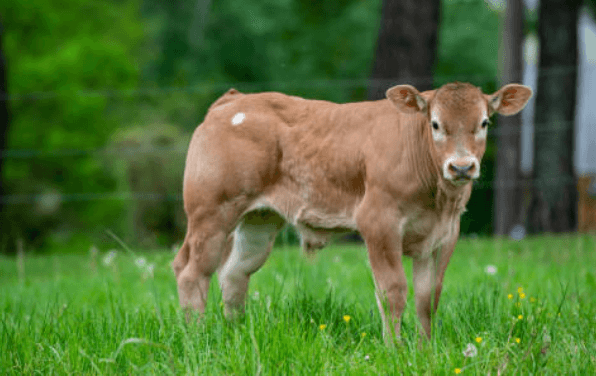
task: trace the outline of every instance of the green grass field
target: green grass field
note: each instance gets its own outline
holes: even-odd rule
[[[387,346],[382,337],[381,322],[374,298],[374,288],[364,246],[335,245],[323,250],[313,259],[307,259],[294,247],[276,248],[264,267],[252,277],[245,317],[235,322],[227,322],[222,315],[221,296],[216,282],[212,285],[207,312],[202,322],[186,324],[177,302],[175,279],[169,265],[174,256],[172,252],[119,251],[108,266],[103,262],[108,250],[100,250],[99,255],[26,255],[21,265],[16,258],[0,257],[0,374],[275,374],[433,374],[596,374],[596,238],[588,236],[530,237],[521,241],[493,239],[464,239],[459,242],[446,275],[441,304],[434,320],[434,338],[430,341],[419,341],[411,286],[402,327],[402,340],[397,345]],[[411,263],[408,258],[405,269],[411,282]],[[496,274],[486,273],[489,266],[496,267]],[[153,273],[146,267],[154,264]]]

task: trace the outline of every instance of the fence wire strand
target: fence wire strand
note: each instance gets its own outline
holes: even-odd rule
[[[155,97],[177,93],[196,94],[218,92],[224,92],[232,86],[248,92],[266,89],[293,91],[304,88],[327,88],[331,87],[344,89],[358,87],[385,86],[389,87],[400,82],[427,82],[460,81],[484,82],[495,79],[493,76],[478,74],[430,77],[411,77],[402,80],[361,78],[355,79],[317,79],[302,81],[235,82],[233,83],[225,82],[179,87],[144,88],[111,90],[111,89],[68,91],[50,91],[19,93],[1,96],[10,102],[47,100],[62,96],[119,98],[148,96]],[[91,149],[57,149],[51,150],[29,149],[12,149],[0,150],[0,160],[20,160],[54,158],[79,158],[88,157],[101,158],[108,157],[123,158],[140,155],[163,154],[185,154],[188,149],[179,147],[154,147],[120,148],[107,147]],[[0,203],[10,205],[38,203],[52,195],[61,202],[82,202],[111,200],[128,201],[181,201],[183,196],[151,192],[80,192],[78,193],[53,193],[11,194],[0,196]],[[491,189],[529,187],[536,181],[532,178],[492,181],[477,181],[473,182],[475,189]],[[573,121],[560,121],[556,122],[533,123],[533,135],[537,135],[573,129]],[[504,135],[519,135],[524,131],[524,127],[506,127],[492,126],[489,130],[489,135],[493,137]],[[577,66],[539,69],[538,77],[567,74],[577,70]],[[557,177],[540,182],[543,185],[558,185],[575,184],[575,179],[566,177]],[[596,66],[589,66],[582,71],[596,71]]]
[[[414,82],[427,83],[451,81],[461,81],[484,82],[495,79],[494,75],[478,74],[454,74],[450,75],[442,75],[430,77],[426,76],[413,76],[391,79],[376,79],[366,78],[344,79],[320,79],[304,80],[243,82],[239,81],[233,82],[223,82],[203,83],[199,85],[175,86],[169,87],[122,89],[92,89],[72,91],[66,90],[41,91],[17,93],[1,94],[0,99],[9,101],[30,100],[41,100],[50,99],[62,96],[93,97],[117,98],[122,97],[149,96],[155,97],[177,93],[186,93],[191,94],[215,92],[219,91],[224,92],[233,87],[240,88],[246,91],[258,91],[264,88],[273,89],[284,89],[289,90],[307,88],[325,88],[330,87],[344,88],[365,87],[383,85],[389,86],[401,83],[409,83]],[[543,68],[538,71],[538,77],[567,74],[580,69],[578,66],[559,67]],[[596,65],[591,65],[584,68],[583,71],[596,71]]]
[[[182,194],[167,194],[155,192],[92,192],[70,193],[59,193],[52,191],[48,193],[26,194],[12,194],[0,196],[0,203],[7,205],[30,204],[39,203],[46,199],[53,200],[63,203],[78,202],[103,201],[143,201],[166,202],[182,202]],[[553,178],[540,180],[531,178],[517,179],[496,180],[491,182],[483,181],[474,181],[473,184],[474,189],[488,189],[509,188],[530,187],[534,182],[539,181],[541,186],[559,186],[563,185],[576,184],[575,179],[567,177],[555,177]]]

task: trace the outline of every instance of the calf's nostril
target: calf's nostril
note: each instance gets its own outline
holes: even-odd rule
[[[462,166],[453,164],[450,164],[449,167],[450,171],[454,173],[458,176],[467,176],[468,173],[474,168],[474,164],[473,163],[471,164]]]

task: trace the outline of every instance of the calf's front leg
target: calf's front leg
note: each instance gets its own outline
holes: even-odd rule
[[[415,297],[417,315],[427,337],[431,338],[431,314],[436,311],[436,304],[433,305],[433,301],[432,296],[437,294],[436,285],[436,270],[435,257],[429,255],[425,257],[418,257],[413,259],[413,278]]]
[[[400,337],[400,332],[401,318],[406,305],[407,289],[407,281],[403,268],[401,251],[394,248],[386,244],[380,244],[373,241],[366,241],[369,252],[369,257],[371,266],[375,280],[377,302],[382,318],[384,326],[384,337],[388,343],[393,336]]]
[[[448,242],[433,253],[432,256],[414,258],[413,263],[413,277],[417,315],[428,339],[431,337],[431,317],[437,310],[442,289],[442,284],[446,268],[455,246],[458,236],[458,231]]]
[[[399,337],[401,318],[406,304],[407,288],[407,282],[402,263],[402,238],[400,232],[396,227],[394,216],[389,213],[384,214],[371,209],[366,211],[360,210],[358,217],[360,233],[364,239],[367,247],[370,262],[375,281],[377,302],[383,322],[384,329],[383,333],[386,342],[390,342],[395,337]],[[381,219],[386,217],[387,221]]]

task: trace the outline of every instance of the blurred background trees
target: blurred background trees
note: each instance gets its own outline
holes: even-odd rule
[[[0,5],[4,23],[2,43],[7,69],[8,104],[12,120],[2,154],[2,251],[13,252],[16,239],[23,239],[31,249],[84,250],[88,245],[113,241],[106,235],[107,229],[132,245],[164,247],[180,241],[185,228],[180,191],[185,152],[190,134],[201,121],[210,103],[232,86],[242,91],[273,90],[306,97],[342,102],[376,98],[394,83],[410,83],[422,90],[456,80],[470,82],[491,93],[503,82],[520,79],[519,56],[521,48],[520,21],[525,35],[540,29],[541,43],[551,44],[545,30],[563,25],[562,21],[525,11],[517,0],[514,13],[504,12],[504,2],[477,0],[370,1],[252,0],[106,0],[91,2],[80,0],[4,0]],[[518,162],[504,163],[510,153],[519,150],[519,119],[509,126],[499,118],[494,126],[483,165],[483,179],[477,183],[462,224],[463,233],[507,233],[513,221],[528,225],[531,217],[518,209],[527,192],[518,193],[516,200],[506,203],[502,197],[514,197],[511,190],[494,191],[496,170],[499,180],[510,179],[518,189]],[[568,150],[548,144],[536,126],[536,153],[550,149],[541,166],[553,166],[552,158],[557,158],[559,169],[569,176]],[[568,121],[574,84],[569,80],[555,101],[559,104],[564,101],[566,110],[540,109],[539,125],[549,120]],[[540,67],[549,72],[553,64],[572,69],[576,61],[560,60],[555,51]],[[569,227],[534,225],[536,231],[573,228],[572,212],[566,211]],[[535,196],[560,202],[560,193],[541,194],[545,188],[535,184]],[[552,84],[544,83],[538,85],[538,97],[553,94]],[[559,218],[562,211],[548,203],[552,218]],[[539,166],[534,170],[537,178],[549,170]],[[577,9],[564,20],[577,21]],[[570,52],[575,40],[566,39],[565,46]],[[566,207],[575,205],[570,195]],[[552,74],[555,83],[564,77]],[[563,133],[569,139],[569,127]]]
[[[535,121],[536,131],[534,147],[535,153],[532,199],[532,205],[530,209],[530,226],[533,231],[554,231],[559,232],[576,230],[577,217],[577,180],[574,169],[574,135],[576,102],[578,59],[578,25],[581,0],[564,1],[550,0],[541,0],[539,9],[538,32],[541,48],[540,53],[538,86],[536,96],[536,112]]]
[[[385,98],[385,93],[388,88],[398,83],[407,82],[421,91],[432,89],[434,67],[436,58],[438,26],[440,11],[440,0],[383,0],[381,24],[377,41],[372,73],[367,96],[369,100],[376,100]]]
[[[112,192],[115,187],[113,179],[105,174],[101,161],[92,151],[103,147],[113,131],[119,127],[119,116],[113,109],[120,105],[117,96],[123,90],[136,88],[139,80],[139,68],[135,58],[142,35],[143,28],[136,3],[115,1],[89,2],[81,0],[57,1],[33,1],[3,1],[0,11],[6,21],[3,44],[7,61],[9,102],[12,118],[7,140],[8,150],[4,154],[5,203],[3,232],[9,234],[8,238],[22,238],[34,246],[41,246],[52,235],[72,233],[78,229],[90,229],[119,215],[121,205],[106,205],[105,200],[90,200],[82,198],[81,193],[99,194]]]
[[[7,142],[7,137],[9,125],[8,98],[7,81],[6,62],[4,56],[3,40],[4,32],[2,19],[0,17],[0,246],[8,240],[4,239],[7,234],[2,229],[6,228],[6,224],[4,222],[5,204],[4,200],[5,192],[5,184],[3,171],[4,163],[4,157],[3,153],[6,148]]]

